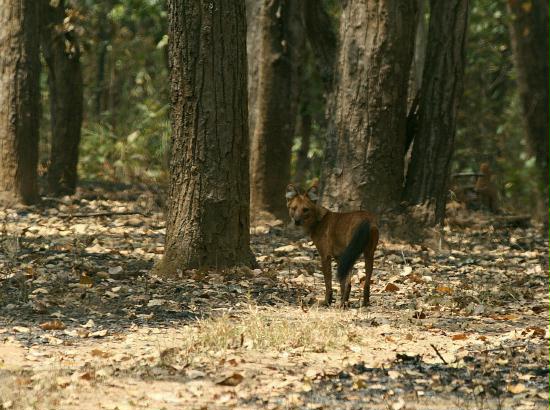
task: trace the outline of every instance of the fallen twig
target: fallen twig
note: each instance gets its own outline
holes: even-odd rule
[[[79,217],[77,218],[88,217],[96,217],[109,216],[132,215],[136,215],[149,216],[139,211],[123,211],[121,212],[103,212],[83,213],[65,214],[61,214],[55,215],[61,218],[72,218]]]
[[[430,345],[434,350],[439,358],[442,360],[445,365],[448,365],[448,363],[443,357],[438,350],[434,344],[430,344]]]
[[[527,343],[523,343],[514,345],[507,346],[503,346],[496,348],[488,349],[476,352],[479,353],[487,353],[492,352],[505,350],[509,349],[513,349],[523,347],[527,347],[529,343],[530,342],[525,342]]]

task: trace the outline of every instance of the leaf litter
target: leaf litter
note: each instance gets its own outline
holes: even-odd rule
[[[125,409],[144,408],[341,409],[502,408],[548,408],[548,242],[536,228],[494,227],[489,223],[445,227],[445,250],[384,238],[376,255],[370,308],[359,309],[364,263],[356,263],[350,309],[324,308],[316,303],[323,298],[324,284],[315,247],[298,231],[274,220],[258,220],[252,230],[252,246],[260,265],[258,269],[233,269],[215,272],[187,271],[177,278],[162,278],[152,273],[153,266],[162,256],[165,231],[162,214],[147,191],[127,189],[101,192],[86,190],[47,207],[28,207],[0,210],[0,408]]]

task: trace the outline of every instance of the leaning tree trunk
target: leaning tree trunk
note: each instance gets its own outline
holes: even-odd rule
[[[259,76],[256,104],[256,122],[252,144],[251,161],[251,203],[253,211],[267,211],[280,218],[286,215],[285,189],[290,180],[290,166],[292,142],[297,111],[296,84],[298,62],[293,61],[294,52],[293,48],[296,43],[294,28],[295,20],[299,18],[299,4],[294,0],[264,0],[261,12],[261,38]]]
[[[453,145],[456,128],[456,118],[459,101],[462,94],[464,69],[464,54],[468,12],[468,0],[431,0],[429,30],[425,66],[423,74],[421,97],[419,104],[418,124],[414,140],[411,163],[408,171],[404,195],[409,204],[426,204],[434,218],[429,217],[428,223],[441,223],[444,218],[448,186],[449,166],[453,150]]]
[[[247,89],[246,22],[244,0],[206,0],[198,1],[170,0],[168,4],[169,16],[169,40],[172,136],[172,150],[164,263],[161,267],[166,273],[173,273],[178,269],[204,267],[220,268],[237,265],[252,265],[254,261],[249,245],[249,203]]]
[[[49,0],[42,0],[42,41],[44,58],[48,67],[48,79],[51,116],[51,130],[52,134],[50,160],[48,171],[48,189],[51,195],[60,195],[73,194],[76,188],[77,180],[77,168],[83,109],[83,90],[82,73],[80,61],[80,49],[72,23],[66,19],[64,0],[60,0],[56,7]]]
[[[517,74],[517,78],[528,144],[535,157],[538,170],[541,195],[540,206],[546,226],[548,225],[548,196],[549,176],[548,171],[549,143],[548,139],[549,133],[549,35],[548,18],[549,8],[547,0],[508,0],[508,7],[511,15],[510,24],[511,40]]]
[[[340,52],[337,72],[333,126],[328,130],[323,178],[324,182],[322,196],[323,203],[342,209],[337,205],[346,204],[344,208],[380,210],[395,205],[400,199],[403,176],[403,148],[404,144],[408,78],[414,46],[416,6],[413,0],[349,0],[343,10],[340,27]]]
[[[37,177],[40,96],[39,91],[39,42],[38,5],[35,0],[0,0],[0,203],[9,203],[19,201],[29,204],[38,200]]]

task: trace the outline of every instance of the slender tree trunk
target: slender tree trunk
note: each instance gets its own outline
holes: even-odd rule
[[[414,46],[416,3],[409,0],[348,0],[341,15],[340,36],[340,50],[334,100],[334,123],[328,132],[324,167],[322,200],[324,204],[342,209],[367,209],[378,211],[394,205],[400,200],[403,178],[403,148],[405,140],[405,127],[408,78]]]
[[[336,59],[338,42],[336,35],[333,29],[331,19],[324,8],[322,2],[318,0],[303,0],[302,14],[306,35],[314,55],[316,68],[320,75],[325,88],[325,95],[331,93],[333,89],[334,69],[334,64]]]
[[[163,270],[169,274],[184,268],[210,267],[219,268],[238,265],[251,265],[255,262],[249,246],[249,206],[247,89],[246,20],[244,0],[203,0],[199,1],[171,0],[168,3],[171,100],[172,142],[166,240]]]
[[[29,204],[38,200],[37,175],[40,100],[39,91],[39,44],[38,3],[34,0],[0,0],[0,202],[5,204],[19,201]]]
[[[456,115],[463,87],[465,38],[468,16],[468,0],[449,0],[443,1],[431,0],[430,17],[426,61],[423,75],[421,97],[419,104],[418,126],[414,141],[412,156],[404,192],[405,199],[411,204],[427,204],[433,211],[434,218],[429,223],[440,223],[444,218],[448,187],[449,166],[453,150],[453,145],[456,128]]]
[[[101,6],[99,19],[106,23],[99,25],[99,32],[97,56],[96,71],[96,81],[94,93],[94,112],[97,117],[99,117],[103,110],[103,96],[105,85],[105,75],[107,55],[110,38],[108,16],[108,9],[111,5],[109,0],[107,3]]]
[[[52,137],[51,144],[50,164],[48,170],[48,189],[50,194],[57,195],[73,194],[76,188],[78,155],[83,111],[83,92],[82,73],[80,61],[80,48],[74,30],[71,25],[66,22],[65,5],[62,0],[54,8],[50,1],[42,1],[42,41],[44,57],[48,67],[48,82],[50,94],[51,126]]]
[[[285,190],[290,178],[290,164],[292,143],[297,111],[296,86],[298,63],[293,60],[296,39],[293,29],[299,16],[298,2],[291,0],[264,0],[261,12],[261,60],[259,70],[256,122],[252,144],[251,173],[252,179],[251,204],[254,211],[267,211],[280,218],[287,216],[285,197]]]
[[[548,160],[549,154],[549,116],[549,19],[548,21],[549,7],[547,0],[508,0],[508,8],[510,12],[510,26],[511,40],[517,74],[517,78],[528,144],[535,158],[539,173],[540,195],[540,207],[546,227],[548,226],[548,198],[549,176]]]
[[[307,104],[304,110],[300,116],[299,123],[299,134],[301,138],[300,147],[297,154],[296,171],[294,182],[303,186],[309,166],[309,160],[308,156],[310,147],[310,142],[312,127],[312,119],[310,114],[307,110]]]
[[[256,121],[257,97],[258,90],[259,74],[261,42],[261,26],[260,21],[262,1],[256,0],[246,0],[247,26],[247,50],[248,72],[248,111],[250,140],[252,140],[254,133]]]
[[[418,124],[418,113],[422,80],[423,71],[425,64],[427,36],[427,30],[425,18],[426,8],[426,0],[416,0],[418,9],[417,29],[416,27],[414,53],[409,80],[407,108],[406,133],[406,138],[404,150],[404,179],[406,179],[412,152],[411,147]]]

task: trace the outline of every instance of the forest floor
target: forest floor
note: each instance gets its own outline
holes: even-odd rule
[[[44,206],[0,211],[0,410],[9,409],[351,409],[548,409],[548,241],[534,228],[495,228],[486,222],[467,228],[447,228],[441,250],[383,239],[376,254],[370,308],[358,308],[363,264],[356,263],[350,310],[318,307],[314,301],[323,298],[324,287],[315,248],[299,231],[281,224],[260,223],[252,229],[252,245],[261,269],[240,269],[206,273],[198,271],[184,272],[181,278],[163,279],[149,272],[163,254],[164,222],[149,192],[126,189],[111,192],[95,188],[84,189],[79,195],[59,201],[49,200]],[[105,211],[106,216],[84,216]]]

